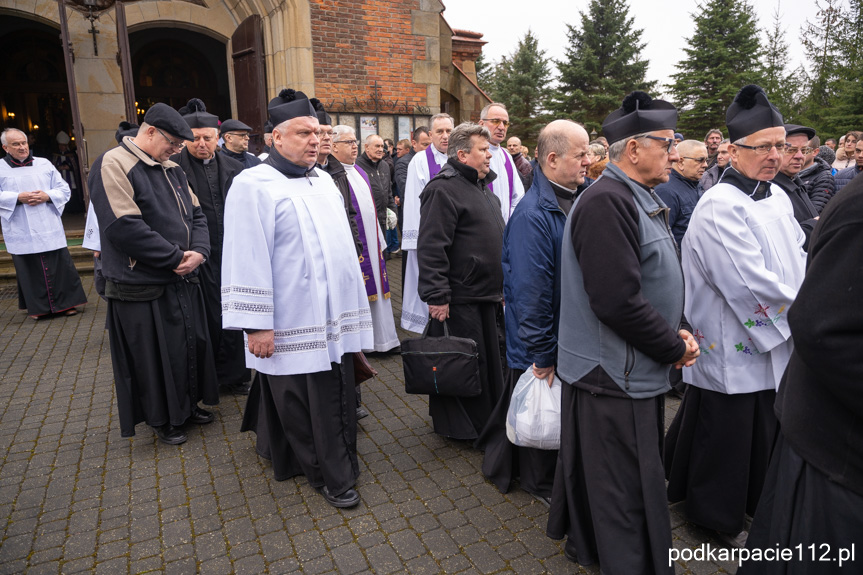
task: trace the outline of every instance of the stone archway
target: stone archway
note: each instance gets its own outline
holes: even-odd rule
[[[165,103],[176,109],[184,105],[191,97],[199,98],[205,102],[209,111],[223,119],[231,117],[231,107],[225,43],[204,34],[186,29],[161,27],[132,31],[129,35],[135,95],[139,112],[139,124],[143,117],[143,112],[157,102]]]
[[[32,147],[35,155],[49,157],[55,150],[55,136],[60,130],[74,136],[66,74],[58,28],[33,20],[5,14],[0,20],[0,40],[5,48],[3,57],[0,61],[0,128],[14,127],[33,134],[36,140]]]

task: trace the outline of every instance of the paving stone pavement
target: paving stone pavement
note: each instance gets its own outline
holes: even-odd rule
[[[364,384],[363,401],[371,415],[360,422],[358,437],[360,506],[342,511],[331,507],[301,478],[275,482],[269,463],[255,455],[253,434],[239,432],[245,398],[223,395],[213,424],[188,428],[189,442],[177,447],[160,444],[146,425],[139,425],[135,438],[121,439],[116,409],[108,337],[104,329],[106,306],[96,293],[90,276],[82,278],[90,303],[82,315],[34,321],[18,310],[15,286],[0,286],[0,564],[0,574],[85,573],[251,574],[264,573],[599,573],[596,568],[580,568],[563,557],[562,543],[546,537],[547,506],[515,486],[504,495],[481,475],[481,454],[464,442],[447,440],[432,433],[426,397],[405,395],[400,357],[371,357],[380,377]],[[709,533],[689,524],[671,507],[674,546],[682,550],[706,543],[722,547]],[[735,564],[691,561],[676,563],[676,573],[735,573]],[[400,314],[400,258],[388,262],[396,317]],[[670,400],[665,414],[669,423],[679,402]]]

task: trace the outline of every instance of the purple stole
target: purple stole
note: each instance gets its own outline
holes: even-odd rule
[[[347,178],[348,183],[351,193],[351,200],[356,213],[356,220],[358,228],[358,232],[362,242],[363,248],[362,254],[359,258],[365,286],[369,301],[377,301],[378,297],[373,271],[369,248],[366,238],[363,220],[354,189]],[[383,293],[383,297],[388,300],[391,296],[385,262],[380,249],[378,232],[374,231],[376,253],[380,274]],[[365,181],[372,196],[372,205],[375,205],[370,183],[367,174],[356,164],[355,168]],[[375,213],[375,222],[377,222],[377,214]]]
[[[508,176],[509,190],[509,210],[512,211],[512,200],[514,192],[514,182],[513,178],[514,174],[510,156],[508,152],[502,148],[498,148],[505,154],[504,158],[505,170]],[[494,182],[489,182],[488,186],[494,193]]]
[[[434,144],[430,144],[425,150],[429,171],[429,182],[437,175],[441,168],[436,162],[433,150],[432,149]]]

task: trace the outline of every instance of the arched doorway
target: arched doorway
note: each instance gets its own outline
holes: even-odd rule
[[[181,28],[151,28],[130,32],[129,37],[135,95],[139,112],[139,124],[143,119],[143,114],[149,107],[158,102],[165,103],[176,109],[186,104],[190,98],[199,98],[206,103],[208,111],[225,120],[231,116],[226,49],[226,44],[200,33]]]
[[[55,136],[61,130],[74,137],[72,115],[69,101],[68,88],[59,29],[33,20],[17,17],[4,13],[0,21],[0,42],[4,47],[4,56],[0,60],[0,128],[13,127],[26,132],[36,139],[31,145],[33,155],[50,158],[56,148]]]

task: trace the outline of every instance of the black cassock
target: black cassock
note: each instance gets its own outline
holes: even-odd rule
[[[224,212],[225,200],[233,179],[244,168],[241,163],[221,153],[216,153],[213,159],[206,163],[193,157],[186,148],[182,153],[173,157],[185,172],[191,189],[196,195],[207,221],[210,240],[210,254],[208,260],[200,266],[201,289],[203,294],[210,340],[212,345],[219,384],[231,385],[248,381],[251,377],[251,370],[246,368],[243,335],[241,331],[222,329],[221,316],[221,280],[222,248],[224,233]]]
[[[342,355],[340,364],[332,363],[329,371],[296,375],[271,375],[257,373],[246,406],[241,431],[253,431],[256,435],[256,451],[262,457],[271,461],[275,479],[281,481],[303,474],[311,486],[317,488],[326,486],[331,494],[338,495],[353,487],[359,474],[356,446],[357,431],[356,404],[352,353]]]
[[[450,316],[447,320],[447,326],[451,336],[472,339],[477,343],[481,392],[479,396],[467,398],[440,396],[429,396],[429,413],[432,418],[435,433],[455,439],[474,440],[480,436],[490,419],[493,411],[505,389],[503,374],[502,348],[504,340],[503,308],[500,302],[479,302],[466,304],[450,304]],[[443,323],[431,319],[428,336],[443,336]]]
[[[668,563],[668,551],[672,544],[670,519],[666,497],[661,455],[664,401],[662,396],[646,399],[633,399],[594,394],[564,383],[561,400],[561,442],[546,533],[554,539],[568,538],[567,547],[583,566],[599,562],[603,573],[632,575],[660,573],[673,574],[675,568]]]
[[[82,286],[79,275],[70,256],[68,248],[64,248],[40,253],[21,255],[12,255],[18,285],[19,309],[26,309],[29,316],[39,316],[63,312],[87,303],[87,299]]]
[[[108,325],[121,431],[123,437],[134,436],[136,423],[144,422],[153,427],[169,424],[182,427],[199,400],[212,406],[219,403],[218,390],[212,351],[209,340],[200,285],[184,280],[164,286],[164,294],[151,301],[124,301],[108,298]]]

